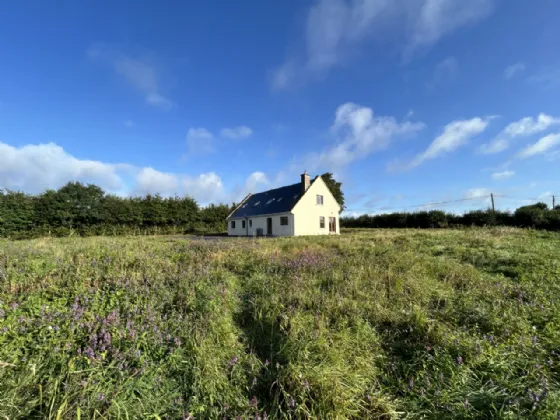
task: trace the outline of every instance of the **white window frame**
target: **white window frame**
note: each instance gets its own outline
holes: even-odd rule
[[[325,229],[325,218],[324,216],[320,216],[320,229]]]
[[[289,220],[288,216],[280,216],[280,225],[283,226],[288,226],[289,224]],[[283,223],[283,219],[284,219],[286,223]]]
[[[316,197],[316,204],[318,205],[322,205],[320,206],[324,205],[324,196],[319,194],[317,194]]]

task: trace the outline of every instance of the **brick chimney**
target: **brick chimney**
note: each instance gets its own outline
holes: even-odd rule
[[[302,195],[306,192],[310,185],[310,178],[309,174],[305,171],[304,172],[301,176],[301,191]]]

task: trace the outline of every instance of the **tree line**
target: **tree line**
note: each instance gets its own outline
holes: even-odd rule
[[[219,204],[201,208],[192,197],[163,197],[159,195],[148,195],[141,197],[122,197],[105,193],[100,187],[91,184],[87,185],[77,182],[70,182],[57,190],[49,190],[37,196],[8,190],[0,190],[0,237],[24,238],[49,235],[60,236],[79,235],[83,236],[96,235],[148,234],[169,233],[196,233],[221,232],[226,230],[225,219],[235,205]]]
[[[506,211],[480,210],[470,211],[463,214],[448,213],[440,210],[409,212],[401,212],[373,215],[362,215],[358,217],[342,217],[340,221],[341,226],[351,228],[439,228],[469,226],[503,226],[524,227],[560,231],[560,204],[551,209],[544,203],[537,203],[520,207],[513,212]]]

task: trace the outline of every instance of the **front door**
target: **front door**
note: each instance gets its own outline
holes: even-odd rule
[[[336,218],[334,217],[329,217],[329,232],[332,233],[336,233]]]
[[[267,235],[272,235],[272,218],[268,217],[270,218],[267,218]]]

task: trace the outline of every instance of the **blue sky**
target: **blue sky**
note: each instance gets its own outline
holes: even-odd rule
[[[429,203],[481,197],[475,200],[438,206],[454,210],[485,207],[488,193],[496,193],[498,208],[512,208],[540,197],[549,203],[551,194],[560,193],[558,167],[560,160],[560,53],[560,5],[557,1],[485,0],[328,0],[294,1],[249,1],[162,2],[36,1],[4,2],[0,7],[0,187],[37,193],[73,180],[96,183],[108,191],[125,195],[152,193],[193,195],[200,203],[236,201],[245,194],[297,182],[303,169],[313,174],[331,171],[343,182],[349,214],[377,212]]]

